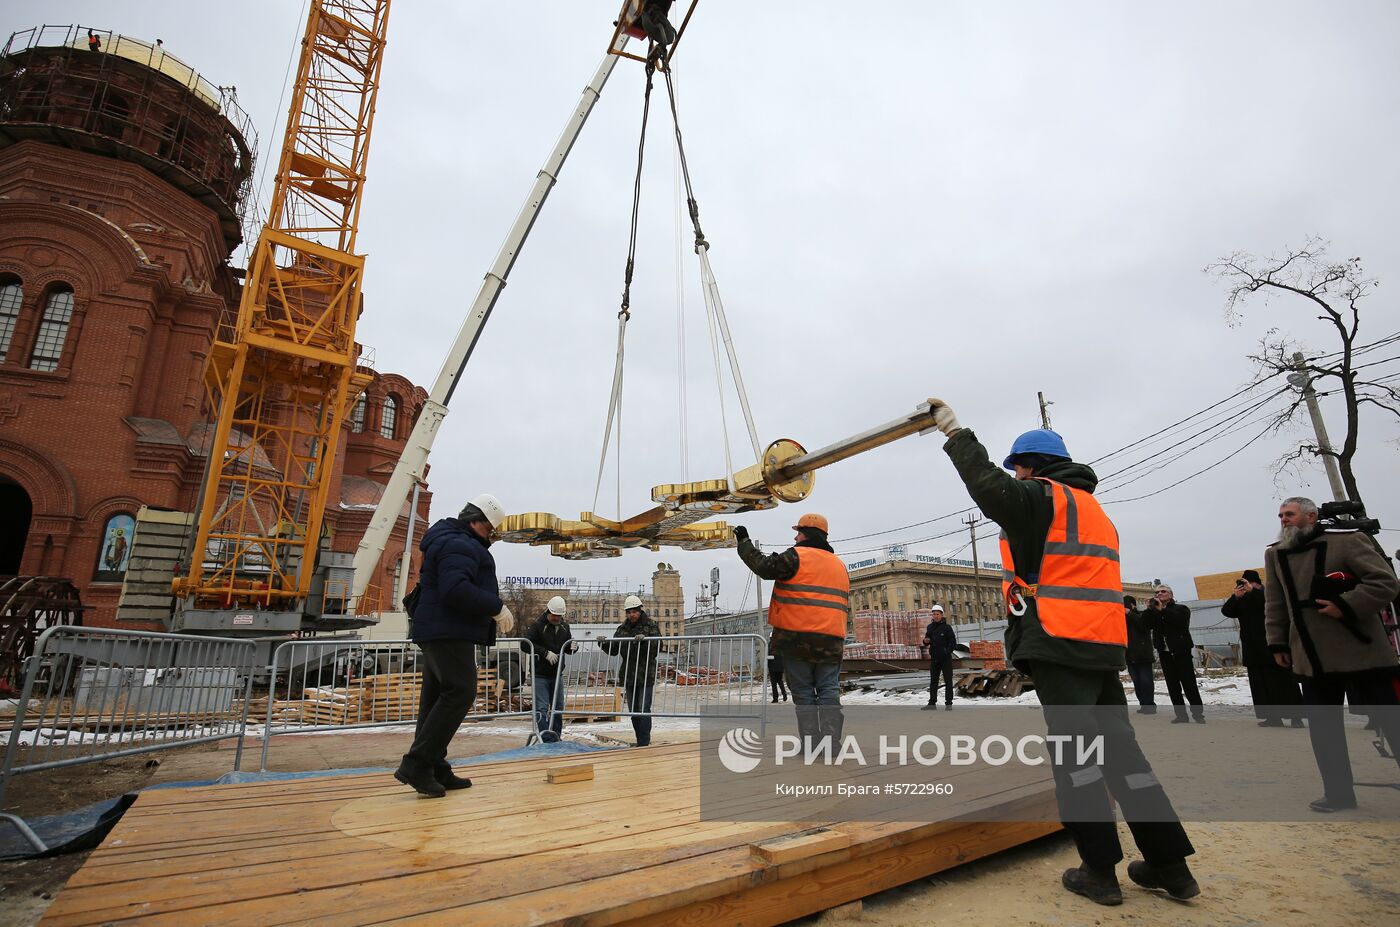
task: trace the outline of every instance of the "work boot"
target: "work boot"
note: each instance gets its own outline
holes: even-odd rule
[[[1096,903],[1103,905],[1120,905],[1123,901],[1122,892],[1113,867],[1106,868],[1092,867],[1086,864],[1079,867],[1065,870],[1062,876],[1062,884],[1070,891],[1088,898]]]
[[[1270,719],[1262,720],[1258,722],[1258,727],[1284,727],[1282,719],[1272,718]]]
[[[1310,802],[1309,806],[1311,810],[1321,813],[1333,813],[1339,811],[1355,809],[1357,805],[1355,798],[1348,800],[1324,797]]]
[[[434,777],[430,772],[401,765],[393,774],[396,780],[411,787],[422,797],[435,798],[445,797],[446,789]]]
[[[1202,714],[1200,715],[1196,715],[1194,719],[1197,723],[1206,723],[1206,717]]]
[[[1175,724],[1190,724],[1190,719],[1184,715],[1180,716],[1174,717],[1170,723]]]
[[[435,780],[447,791],[466,789],[472,787],[472,781],[468,778],[455,776],[450,766],[444,769],[440,768],[435,771]]]
[[[952,710],[953,706],[954,705],[951,702],[945,703],[945,710]]]
[[[922,707],[922,710],[929,711],[936,711],[938,707],[937,702],[929,702],[928,704]]]
[[[1301,729],[1305,727],[1304,721],[1300,718],[1294,718],[1291,722],[1291,727],[1297,729]]]
[[[1133,882],[1144,888],[1165,890],[1173,899],[1184,900],[1192,898],[1200,894],[1200,888],[1184,861],[1163,865],[1152,865],[1145,861],[1133,861],[1127,865],[1127,874]]]

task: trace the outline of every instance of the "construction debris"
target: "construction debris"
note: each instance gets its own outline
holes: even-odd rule
[[[1030,677],[1014,669],[1001,669],[987,672],[975,672],[962,677],[957,684],[958,693],[965,697],[982,696],[1005,697],[1014,697],[1034,689],[1034,684]]]

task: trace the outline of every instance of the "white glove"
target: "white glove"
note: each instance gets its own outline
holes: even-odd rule
[[[557,653],[553,651],[549,651],[546,655],[546,660],[552,665],[557,664],[559,658]]]
[[[508,606],[504,605],[501,610],[494,618],[498,630],[498,634],[509,635],[515,626],[515,621],[513,615]]]
[[[943,433],[948,436],[961,429],[960,425],[951,407],[942,400],[930,397],[928,400],[935,427]]]

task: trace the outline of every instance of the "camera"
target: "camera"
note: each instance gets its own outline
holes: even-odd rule
[[[1373,536],[1377,535],[1381,529],[1380,522],[1376,519],[1367,517],[1362,503],[1358,501],[1345,500],[1324,503],[1318,507],[1318,521],[1324,528],[1361,531]]]

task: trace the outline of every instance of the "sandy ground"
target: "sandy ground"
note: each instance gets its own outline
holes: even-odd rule
[[[797,922],[802,924],[855,923],[884,927],[924,927],[931,924],[1003,924],[1021,927],[1075,927],[1082,925],[1183,925],[1187,927],[1322,927],[1400,923],[1400,886],[1392,861],[1400,850],[1400,824],[1273,824],[1245,823],[1190,826],[1197,853],[1190,861],[1202,889],[1202,896],[1184,904],[1130,884],[1120,866],[1125,902],[1119,907],[1102,907],[1065,891],[1058,882],[1062,870],[1079,862],[1068,836],[1058,835],[864,899],[859,911],[833,911]],[[1134,858],[1126,828],[1119,827],[1130,858]]]
[[[1190,861],[1203,889],[1201,898],[1182,904],[1133,887],[1121,870],[1126,903],[1116,908],[1101,907],[1064,891],[1059,884],[1060,871],[1078,862],[1070,840],[1061,834],[873,896],[862,902],[795,923],[853,923],[899,927],[943,922],[1016,924],[1020,927],[1057,927],[1061,925],[1265,925],[1287,927],[1400,923],[1400,879],[1391,861],[1400,857],[1400,823],[1366,823],[1353,820],[1318,819],[1304,823],[1195,823],[1187,825],[1198,852]],[[232,743],[162,753],[152,769],[142,757],[19,777],[6,797],[5,809],[42,815],[76,807],[149,783],[213,778],[232,768]],[[409,740],[403,728],[275,737],[268,767],[281,770],[394,765]],[[85,859],[85,853],[56,859],[0,864],[0,926],[36,924],[50,900]],[[524,745],[525,727],[518,722],[467,724],[454,742],[453,756],[479,755]],[[631,724],[626,721],[569,724],[565,739],[604,744],[632,744]],[[1239,705],[1249,702],[1243,678],[1227,674],[1202,681],[1206,704]],[[696,739],[694,722],[657,718],[652,736],[657,744]],[[928,692],[919,690],[898,694],[849,693],[847,703],[897,705],[927,702]],[[1362,752],[1360,742],[1352,747],[1359,778],[1396,778],[1394,766]],[[1309,752],[1298,771],[1300,800],[1318,790]],[[261,741],[250,738],[243,768],[257,769]],[[1128,860],[1138,858],[1126,829],[1120,828]],[[1213,754],[1234,753],[1233,745],[1213,742]],[[1306,752],[1304,732],[1270,732],[1300,739],[1299,747]],[[966,700],[963,708],[994,704],[993,700]],[[1217,733],[1207,724],[1200,734]],[[1186,783],[1167,783],[1170,791]]]

